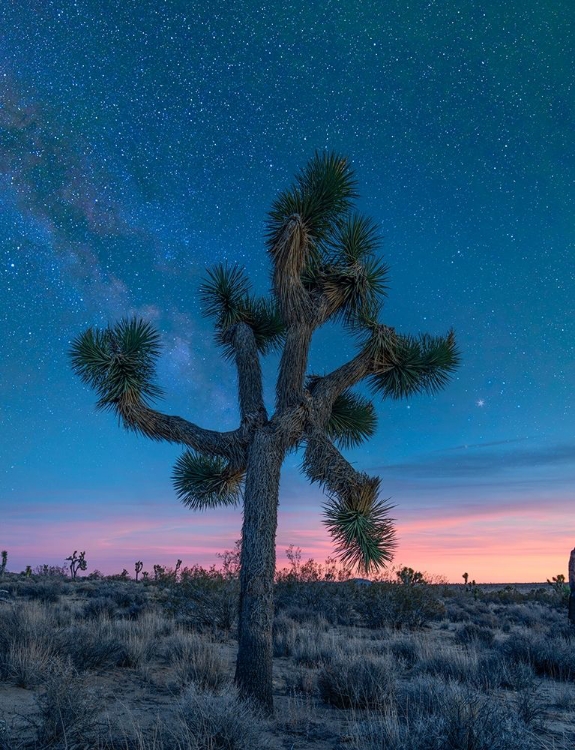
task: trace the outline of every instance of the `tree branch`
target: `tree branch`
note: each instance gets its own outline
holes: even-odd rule
[[[304,470],[311,482],[318,482],[327,492],[329,500],[324,508],[326,525],[336,545],[336,551],[343,561],[366,571],[383,566],[393,558],[393,551],[396,545],[393,521],[389,516],[390,506],[378,498],[380,479],[357,471],[349,464],[325,435],[322,429],[314,428],[308,436],[304,459]]]
[[[240,412],[242,424],[261,424],[267,420],[267,414],[263,399],[262,374],[258,351],[254,331],[246,323],[238,323],[231,328],[229,332],[230,343],[233,348],[238,375],[239,397]]]
[[[314,429],[308,437],[304,457],[304,471],[310,480],[318,483],[329,492],[343,499],[349,497],[370,478],[364,473],[356,471],[350,463],[346,460],[321,429]]]
[[[245,463],[246,444],[242,429],[229,432],[221,432],[204,429],[180,417],[167,415],[148,407],[138,398],[127,392],[120,397],[113,405],[125,428],[141,434],[151,439],[159,441],[163,440],[188,446],[201,453],[216,456],[221,456],[236,464],[241,464]]]
[[[288,328],[279,368],[278,378],[276,388],[276,405],[279,411],[294,406],[303,401],[304,384],[313,330],[312,325],[300,324]]]
[[[339,395],[359,382],[371,373],[372,365],[371,359],[363,350],[351,360],[330,373],[329,375],[319,378],[312,388],[312,412],[314,416],[314,423],[319,427],[325,427],[330,416],[333,404]]]
[[[286,222],[282,232],[270,250],[274,264],[273,287],[285,326],[293,325],[303,320],[307,320],[312,312],[311,301],[307,291],[302,284],[301,275],[308,257],[310,241],[307,230],[300,216],[294,213]]]

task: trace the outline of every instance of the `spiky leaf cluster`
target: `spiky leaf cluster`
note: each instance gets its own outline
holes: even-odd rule
[[[389,513],[392,507],[377,497],[380,479],[365,477],[365,482],[352,490],[346,497],[332,496],[324,507],[324,522],[335,544],[335,551],[344,564],[355,567],[368,573],[373,569],[377,570],[392,560],[396,542],[394,525]]]
[[[282,192],[270,211],[268,226],[268,249],[274,262],[274,289],[287,320],[296,319],[305,309],[305,300],[293,290],[293,280],[301,280],[310,297],[322,298],[322,306],[328,317],[339,317],[348,323],[365,314],[376,315],[386,290],[387,267],[376,255],[379,244],[377,227],[373,221],[351,211],[352,201],[356,196],[352,173],[346,161],[333,154],[315,155],[289,190]],[[292,307],[298,308],[294,316]]]
[[[338,396],[334,402],[329,420],[326,427],[326,432],[329,437],[342,448],[350,448],[358,445],[374,435],[377,427],[377,418],[374,406],[372,402],[360,395],[348,390]]]
[[[230,341],[230,331],[235,324],[242,323],[249,325],[254,334],[258,351],[264,355],[283,340],[284,328],[278,309],[273,300],[266,298],[257,298],[250,294],[250,283],[243,270],[237,267],[219,264],[207,270],[208,277],[201,286],[200,290],[205,316],[215,318],[217,342],[223,346],[226,356],[233,356],[233,348]]]
[[[325,264],[321,269],[311,270],[315,277],[315,286],[320,289],[334,311],[346,322],[353,322],[365,316],[375,317],[379,310],[382,299],[386,295],[388,267],[376,254],[380,243],[376,224],[368,218],[355,213],[343,218],[338,224],[332,239],[330,251]]]
[[[201,510],[224,505],[234,505],[241,501],[244,472],[237,470],[233,470],[222,458],[207,456],[188,450],[179,457],[174,468],[172,476],[174,486],[180,500],[189,508],[195,510]]]
[[[160,352],[160,336],[150,323],[135,317],[131,319],[124,319],[115,325],[102,330],[90,328],[73,341],[70,352],[73,370],[83,381],[94,389],[98,396],[97,407],[102,408],[113,408],[124,397],[147,404],[162,395],[162,390],[155,384],[155,364]]]
[[[352,199],[356,197],[355,181],[351,167],[346,160],[333,153],[317,153],[296,176],[295,184],[291,188],[280,193],[272,205],[267,224],[267,243],[270,254],[274,257],[275,250],[291,217],[298,215],[311,243],[316,246],[327,240],[333,230],[334,222],[350,208]]]
[[[455,342],[454,333],[450,332],[447,336],[435,337],[425,334],[416,337],[410,336],[395,336],[378,352],[377,369],[370,379],[370,385],[374,391],[384,397],[399,399],[425,392],[434,393],[442,389],[447,383],[451,375],[459,365],[460,355]]]

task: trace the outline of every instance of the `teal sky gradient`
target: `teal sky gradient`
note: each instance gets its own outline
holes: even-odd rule
[[[156,323],[164,344],[158,379],[167,392],[161,408],[218,430],[237,425],[234,372],[214,346],[209,322],[202,317],[197,290],[207,264],[235,260],[246,267],[260,293],[270,285],[263,240],[266,212],[275,196],[318,148],[347,155],[357,172],[361,210],[374,218],[381,230],[383,254],[392,271],[383,320],[403,332],[440,334],[455,328],[464,363],[449,387],[439,395],[378,405],[379,427],[374,440],[347,454],[359,468],[382,475],[383,494],[394,502],[400,540],[397,561],[458,580],[464,568],[478,580],[542,580],[564,570],[575,536],[573,515],[575,370],[574,171],[573,13],[569,1],[393,3],[327,0],[314,3],[92,1],[29,2],[15,0],[0,7],[0,547],[9,549],[11,570],[48,562],[60,564],[75,549],[86,549],[90,567],[113,573],[134,560],[209,564],[240,535],[241,511],[193,514],[178,503],[169,478],[178,448],[153,444],[121,431],[112,416],[95,413],[93,395],[71,374],[67,353],[71,339],[84,329],[136,313]],[[289,457],[283,474],[278,549],[297,543],[307,554],[323,559],[332,547],[321,522],[321,493],[305,484],[297,455]],[[327,372],[353,354],[353,345],[333,326],[315,337],[310,371]],[[264,364],[267,399],[272,402],[275,356]]]

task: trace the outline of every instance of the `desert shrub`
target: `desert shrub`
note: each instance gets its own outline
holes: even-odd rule
[[[163,745],[163,750],[181,747],[187,750],[264,750],[270,746],[265,737],[266,723],[251,705],[239,701],[234,695],[216,696],[197,693],[194,689],[190,689],[183,699],[176,715],[164,734],[167,740]],[[175,739],[181,744],[176,744]]]
[[[533,684],[524,687],[516,692],[515,697],[516,710],[518,715],[525,725],[536,731],[540,731],[543,726],[543,717],[545,712],[541,695],[539,691],[540,685]]]
[[[117,606],[126,609],[136,606],[143,607],[149,603],[149,597],[146,590],[134,582],[121,583],[113,588],[112,598]]]
[[[352,747],[363,750],[461,750],[529,750],[537,746],[532,735],[512,708],[490,696],[486,696],[469,687],[445,682],[439,678],[421,677],[408,682],[398,689],[396,707],[382,716],[374,717],[359,722],[352,727]]]
[[[186,628],[179,626],[177,620],[166,617],[160,612],[156,610],[146,610],[132,625],[132,631],[143,638],[156,641],[172,634],[178,626],[182,632]]]
[[[412,668],[421,657],[421,651],[419,643],[412,637],[408,636],[393,639],[389,642],[388,647],[389,651],[393,654],[397,661],[408,669]]]
[[[167,663],[173,665],[178,682],[182,685],[186,685],[191,682],[201,690],[209,690],[216,693],[228,680],[226,666],[214,645],[208,643],[195,634],[189,634],[179,633],[169,637],[164,644],[162,654]]]
[[[469,622],[460,627],[456,632],[454,638],[456,643],[467,645],[470,644],[480,644],[487,647],[491,646],[494,641],[495,635],[492,629],[488,627],[482,627],[473,622]]]
[[[274,619],[273,628],[273,653],[274,657],[287,657],[291,656],[300,629],[296,621],[284,614],[281,614]]]
[[[469,682],[478,689],[485,691],[495,690],[507,684],[510,678],[509,671],[505,662],[499,651],[489,650],[478,653],[477,660],[473,673],[470,676]]]
[[[45,643],[34,641],[13,643],[0,664],[0,669],[7,679],[18,687],[31,688],[41,683],[50,667],[53,660],[54,650]]]
[[[318,676],[318,685],[320,697],[325,703],[340,708],[381,708],[390,702],[394,693],[396,673],[395,664],[391,657],[387,658],[383,657],[358,659],[347,656],[340,656],[324,666]]]
[[[457,600],[448,601],[445,604],[446,611],[445,615],[449,622],[457,623],[464,622],[470,622],[474,619],[472,612],[471,612]]]
[[[58,652],[62,657],[70,659],[74,667],[79,671],[110,667],[125,667],[132,666],[126,645],[108,628],[101,621],[88,625],[75,625],[62,629],[57,635]]]
[[[99,596],[101,597],[91,598],[87,603],[83,605],[81,616],[84,619],[92,620],[93,619],[98,619],[103,616],[110,618],[116,617],[117,607],[113,599],[108,596]]]
[[[575,691],[572,686],[563,684],[556,691],[554,705],[563,710],[572,710],[575,706]]]
[[[53,603],[58,602],[63,591],[62,583],[57,579],[45,581],[30,580],[22,582],[18,589],[18,596],[31,600],[37,600],[46,603]]]
[[[56,626],[55,620],[45,606],[35,602],[21,603],[13,607],[3,607],[0,611],[0,677],[28,681],[25,675],[31,667],[34,658],[45,659],[39,655],[53,653],[56,647],[53,634]],[[30,658],[26,659],[26,651],[30,651]]]
[[[358,624],[359,619],[355,607],[356,601],[360,594],[360,587],[352,581],[339,582],[329,581],[318,581],[302,582],[288,579],[276,583],[274,591],[276,612],[284,612],[293,619],[299,622],[309,622],[316,617],[332,625],[352,626]]]
[[[54,661],[51,672],[47,675],[42,689],[36,697],[36,701],[38,709],[36,714],[27,719],[35,730],[35,747],[66,750],[73,748],[96,747],[97,722],[100,701],[96,693],[88,688],[70,663]]]
[[[513,637],[508,638],[499,648],[509,662],[529,664],[537,674],[560,680],[575,680],[575,653],[574,644],[568,639],[551,633],[546,636],[528,633],[526,634],[517,634]]]
[[[436,589],[430,585],[407,586],[398,584],[378,583],[363,588],[363,595],[358,603],[359,608],[363,621],[367,627],[374,628],[391,627],[396,629],[407,628],[421,628],[433,620],[441,619],[445,612],[445,608]]]
[[[235,627],[239,604],[239,585],[237,579],[227,578],[215,571],[204,571],[200,569],[193,575],[193,568],[177,583],[169,581],[158,597],[167,613],[176,617],[180,623],[185,624],[188,629],[201,631],[218,629],[229,633]]]
[[[416,665],[416,672],[419,674],[427,674],[443,678],[445,680],[464,682],[468,681],[475,672],[475,659],[469,654],[452,649],[444,648],[442,650],[421,659]]]
[[[306,631],[300,631],[297,635],[292,651],[292,657],[295,664],[314,668],[330,662],[333,657],[334,651],[334,644],[333,639],[327,637],[323,634]]]
[[[299,667],[295,667],[289,670],[285,677],[285,686],[288,691],[294,694],[313,695],[317,692],[318,686],[318,674],[316,670]]]

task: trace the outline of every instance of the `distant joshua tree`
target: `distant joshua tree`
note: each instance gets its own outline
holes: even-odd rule
[[[378,320],[386,288],[387,268],[377,254],[379,242],[375,223],[354,211],[355,181],[349,163],[338,155],[317,154],[273,203],[268,219],[266,245],[272,268],[272,289],[270,297],[255,298],[243,269],[220,264],[210,270],[201,291],[206,315],[215,321],[216,341],[237,368],[240,426],[231,432],[216,432],[153,409],[151,404],[162,392],[155,382],[155,363],[160,351],[160,337],[151,324],[140,319],[123,320],[103,330],[89,329],[72,343],[72,369],[97,392],[99,408],[116,413],[124,427],[155,440],[165,440],[188,447],[177,461],[173,476],[175,488],[183,503],[193,510],[243,502],[238,650],[235,678],[243,697],[253,697],[265,709],[272,711],[272,632],[277,512],[281,466],[287,454],[299,447],[304,449],[303,472],[326,490],[325,522],[343,562],[368,572],[386,565],[393,557],[395,533],[389,505],[379,497],[380,480],[355,469],[337,449],[357,445],[374,434],[376,426],[375,405],[351,389],[365,380],[377,396],[398,399],[443,388],[459,362],[453,331],[444,336],[404,335]],[[357,354],[332,372],[322,376],[306,373],[313,333],[329,321],[340,322],[357,340]],[[273,413],[264,404],[260,357],[276,347],[281,350]]]
[[[423,573],[416,571],[410,567],[403,567],[399,570],[395,572],[398,579],[402,584],[412,586],[419,584],[426,583],[425,577]]]
[[[70,569],[71,576],[74,580],[76,579],[78,570],[86,571],[87,567],[87,563],[85,559],[85,551],[81,552],[79,556],[76,550],[72,555],[66,558],[65,557],[66,561],[70,561],[69,569]]]
[[[465,587],[467,588],[468,581],[469,575],[466,571],[463,575],[462,573],[462,578],[464,579]]]
[[[135,562],[135,580],[138,581],[138,578],[139,574],[142,570],[143,566],[143,562],[142,561],[139,561]]]
[[[3,577],[7,564],[8,553],[5,549],[1,551],[0,573],[0,578]]]

